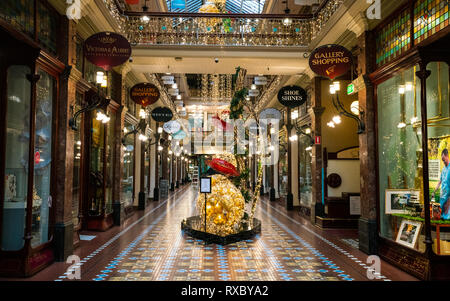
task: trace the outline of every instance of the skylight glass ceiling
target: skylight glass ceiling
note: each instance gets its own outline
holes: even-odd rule
[[[226,0],[226,9],[231,13],[259,14],[263,11],[265,0]],[[185,9],[175,8],[176,5],[172,5],[172,2],[178,2],[183,0],[166,0],[167,6],[169,11],[174,12],[182,12],[197,13],[202,5],[203,4],[203,0],[185,0],[186,2]]]

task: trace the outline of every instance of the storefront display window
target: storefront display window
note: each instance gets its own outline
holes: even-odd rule
[[[115,115],[113,111],[109,111],[108,115],[110,116],[110,120],[107,127],[107,134],[106,157],[106,175],[105,179],[106,183],[105,188],[106,186],[105,194],[106,210],[106,214],[112,213],[113,191],[113,179],[114,169],[113,169],[115,142],[115,127],[114,129],[115,121]]]
[[[1,249],[7,251],[11,251],[20,250],[24,245],[24,234],[27,203],[27,192],[29,167],[28,163],[29,151],[31,98],[30,93],[31,89],[31,85],[26,77],[31,71],[29,67],[23,66],[11,66],[8,70],[6,128],[5,187],[5,191],[3,202]]]
[[[311,141],[310,137],[303,135],[299,139],[299,190],[300,202],[302,206],[310,207],[312,202],[312,178],[311,174],[312,158],[312,153],[310,149]]]
[[[103,190],[104,184],[104,170],[103,166],[104,162],[104,149],[105,147],[104,142],[105,128],[103,122],[96,119],[96,114],[93,114],[92,122],[90,155],[89,194],[89,215],[95,216],[101,214],[103,208],[104,196]]]
[[[432,235],[434,241],[433,246],[433,250],[440,255],[450,255],[450,232],[446,231],[450,225],[450,165],[448,152],[450,148],[450,124],[449,91],[449,66],[444,62],[432,62],[427,65],[427,70],[431,71],[431,75],[427,79],[427,96],[428,140],[429,169],[431,213]]]
[[[73,223],[75,227],[79,222],[78,218],[79,214],[79,205],[81,189],[80,185],[81,181],[81,153],[82,146],[81,135],[81,131],[73,131],[74,135],[74,141],[73,152],[74,156],[73,163],[73,168],[72,191],[72,213]],[[77,92],[75,102],[73,108],[73,112],[80,111],[81,107],[83,95]]]
[[[449,179],[446,175],[448,160],[448,150],[450,146],[449,89],[449,69],[447,63],[437,62],[429,63],[426,70],[432,71],[426,82],[427,90],[427,108],[428,144],[427,148],[429,160],[429,191],[424,191],[423,182],[422,151],[423,151],[420,112],[420,81],[415,75],[416,67],[411,68],[380,84],[377,89],[378,105],[378,128],[380,203],[380,236],[393,240],[402,245],[421,251],[426,250],[423,241],[424,217],[424,195],[429,193],[431,204],[431,214],[432,236],[434,240],[433,249],[437,251],[436,244],[440,242],[441,249],[446,247],[446,240],[450,239],[445,231],[440,236],[439,242],[436,236],[438,232],[435,227],[445,227],[450,224],[445,212],[448,196]],[[436,189],[440,180],[440,189]]]
[[[135,135],[133,134],[127,136],[125,140],[124,152],[123,165],[122,179],[121,184],[122,187],[121,192],[121,200],[125,203],[125,207],[133,205],[134,199],[133,193],[134,179],[134,147]],[[128,131],[132,131],[134,127],[130,124],[126,122],[125,127]]]
[[[413,67],[391,78],[379,85],[377,89],[378,101],[378,144],[379,151],[378,158],[379,162],[380,232],[381,236],[395,241],[400,229],[406,233],[400,235],[400,240],[413,240],[415,232],[423,230],[416,227],[401,227],[403,218],[399,214],[419,215],[423,207],[422,152],[420,121],[420,80],[414,75],[418,67]],[[413,248],[424,251],[423,239],[417,239]]]
[[[280,153],[278,165],[279,187],[279,193],[280,197],[287,197],[288,180],[287,149],[288,148],[286,140],[286,132],[284,131],[280,136],[280,141],[284,141],[280,143]]]
[[[34,171],[34,180],[32,210],[32,246],[36,246],[44,243],[49,240],[49,232],[50,209],[53,203],[51,192],[52,140],[53,103],[55,84],[55,79],[45,72],[39,71],[40,78],[37,84],[36,111],[35,122]]]

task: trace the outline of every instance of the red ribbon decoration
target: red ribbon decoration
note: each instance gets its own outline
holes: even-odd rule
[[[240,175],[234,165],[224,160],[217,158],[215,158],[211,160],[206,162],[207,165],[212,168],[216,171],[228,176],[236,177]]]
[[[231,130],[231,126],[226,122],[220,119],[221,118],[217,115],[216,115],[212,117],[213,122],[215,126],[219,127],[224,131],[226,131]]]

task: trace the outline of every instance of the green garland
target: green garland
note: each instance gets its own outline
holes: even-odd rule
[[[410,220],[424,222],[424,219],[420,217],[415,217],[405,214],[392,214],[390,215],[394,216]],[[450,220],[430,220],[431,224],[450,224]]]

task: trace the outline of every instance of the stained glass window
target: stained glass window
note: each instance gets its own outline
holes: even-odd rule
[[[18,27],[22,31],[26,33],[31,36],[35,35],[34,34],[34,0],[0,0],[0,17],[10,22],[13,26]]]
[[[378,32],[376,40],[376,62],[377,66],[383,65],[398,57],[411,48],[410,37],[410,14],[408,9],[405,9],[392,21],[385,26]]]
[[[57,37],[58,19],[58,15],[52,11],[45,5],[41,2],[38,2],[39,25],[38,36],[40,43],[48,50],[54,54],[58,53],[57,52]]]
[[[449,1],[445,0],[417,0],[414,6],[414,38],[415,44],[417,44],[448,26],[449,22]]]

